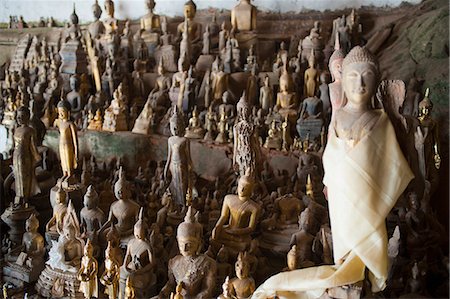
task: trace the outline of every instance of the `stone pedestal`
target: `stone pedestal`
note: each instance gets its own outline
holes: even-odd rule
[[[36,285],[36,289],[39,294],[44,297],[49,298],[84,298],[83,294],[79,290],[80,283],[77,279],[77,273],[64,272],[56,269],[52,269],[48,264],[42,272]]]
[[[25,223],[32,213],[37,213],[33,206],[13,207],[9,206],[1,216],[1,218],[10,228],[8,232],[9,238],[15,246],[21,244],[22,240],[23,233],[25,232]]]

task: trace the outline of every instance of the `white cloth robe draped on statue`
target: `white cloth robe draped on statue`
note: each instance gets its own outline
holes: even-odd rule
[[[335,133],[331,133],[323,157],[323,161],[325,172],[324,183],[327,187],[329,209],[333,240],[334,259],[335,263],[340,259],[345,258],[345,262],[340,265],[329,265],[307,268],[278,274],[270,278],[255,291],[252,298],[270,298],[276,294],[280,299],[297,298],[319,298],[327,288],[351,284],[363,280],[366,266],[368,269],[373,291],[379,291],[384,289],[388,273],[387,238],[385,219],[399,197],[413,177],[411,170],[399,147],[392,124],[385,112],[379,111],[380,116],[373,129],[350,149],[345,141],[338,138]]]

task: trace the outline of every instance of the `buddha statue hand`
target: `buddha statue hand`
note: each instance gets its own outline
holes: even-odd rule
[[[217,240],[218,235],[219,237],[223,228],[222,226],[217,226],[212,230],[211,237],[211,238],[215,240],[216,238]]]

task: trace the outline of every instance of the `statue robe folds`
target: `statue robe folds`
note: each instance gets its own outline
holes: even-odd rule
[[[384,290],[388,272],[387,235],[385,220],[388,214],[407,185],[413,177],[411,170],[398,145],[393,127],[385,112],[381,112],[375,126],[353,146],[349,146],[347,141],[338,138],[335,134],[331,134],[323,156],[323,161],[325,172],[324,183],[327,187],[328,199],[333,240],[334,258],[335,263],[342,258],[346,260],[340,265],[321,266],[281,273],[270,278],[256,290],[252,298],[265,298],[276,295],[280,298],[319,298],[326,289],[355,283],[364,279],[365,267],[369,269],[369,278],[372,284],[372,292]]]

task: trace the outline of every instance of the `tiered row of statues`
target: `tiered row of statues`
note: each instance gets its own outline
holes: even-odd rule
[[[28,35],[22,39],[1,84],[1,119],[7,145],[0,166],[12,165],[0,189],[7,203],[0,216],[9,228],[2,241],[3,292],[7,298],[19,292],[55,298],[359,298],[383,291],[386,296],[440,296],[448,283],[448,258],[442,251],[442,226],[436,221],[430,201],[439,183],[440,154],[436,121],[432,117],[429,89],[422,98],[413,79],[408,89],[401,80],[382,81],[377,59],[363,46],[362,28],[356,11],[335,20],[328,43],[318,21],[307,36],[299,41],[296,55],[291,57],[284,41],[266,61],[260,57],[256,7],[248,0],[242,0],[232,9],[230,21],[217,24],[215,15],[207,26],[195,21],[196,4],[191,0],[184,4],[184,19],[172,34],[168,29],[168,18],[154,13],[155,1],[147,0],[148,13],[141,18],[137,32],[131,32],[130,22],[116,19],[113,0],[104,1],[105,18],[101,21],[102,9],[96,1],[92,7],[95,20],[84,29],[79,26],[75,8],[58,46]],[[79,138],[93,132],[100,134],[136,134],[143,138],[167,135],[167,157],[163,160],[154,160],[133,170],[119,157],[102,162],[79,146]],[[230,151],[231,168],[211,181],[195,171],[196,162],[192,157],[192,143]],[[298,160],[295,172],[276,171],[266,156],[277,153]],[[46,130],[59,131],[58,147],[55,153],[45,141]],[[46,205],[51,210],[48,220],[43,224]]]

